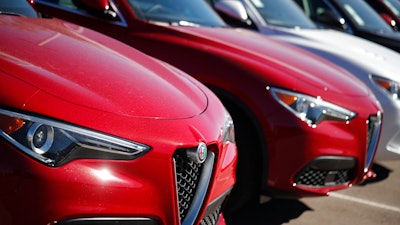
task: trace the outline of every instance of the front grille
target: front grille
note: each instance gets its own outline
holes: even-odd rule
[[[178,194],[180,219],[183,220],[187,213],[194,197],[195,192],[198,184],[202,168],[202,164],[196,163],[191,161],[186,155],[184,151],[180,151],[182,152],[177,152],[174,157],[176,166],[176,171]]]
[[[349,169],[337,170],[332,171],[328,170],[321,170],[310,168],[305,169],[298,178],[296,182],[300,185],[307,186],[327,186],[338,185],[347,183],[352,179],[353,175],[353,170]]]
[[[190,225],[194,224],[203,205],[204,199],[206,195],[211,178],[214,164],[214,153],[210,151],[207,151],[207,159],[202,163],[193,161],[193,159],[189,156],[193,151],[193,149],[181,149],[176,151],[173,157],[175,165],[176,182],[179,214],[180,220],[182,225]]]
[[[315,159],[310,163],[303,168],[295,177],[294,182],[298,185],[313,187],[322,187],[338,185],[342,185],[347,183],[354,179],[354,172],[356,164],[356,160],[352,157],[332,156],[323,156]]]
[[[208,206],[206,210],[205,215],[202,220],[201,219],[200,225],[216,225],[218,222],[222,207],[223,204],[226,198],[230,192],[230,190],[227,191],[227,192],[220,196],[219,197],[219,198],[214,201]]]
[[[201,225],[216,225],[219,219],[219,217],[221,210],[221,206],[218,207],[212,212],[203,218],[200,224]]]
[[[369,169],[373,160],[377,147],[381,129],[381,114],[379,113],[375,116],[371,116],[368,121],[368,131],[367,150],[366,159],[365,172]]]

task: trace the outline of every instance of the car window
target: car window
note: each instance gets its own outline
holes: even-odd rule
[[[367,3],[362,0],[334,0],[340,6],[342,10],[357,27],[361,29],[365,29],[374,31],[379,32],[392,32],[391,28]]]
[[[379,1],[373,0],[364,0],[371,6],[373,7],[371,8],[375,8],[373,9],[379,13],[377,14],[382,14],[386,13],[386,11],[385,7],[378,2]]]
[[[82,14],[87,16],[88,15],[94,16],[109,20],[115,22],[121,22],[121,19],[118,14],[112,7],[107,10],[101,11],[99,11],[93,10],[81,4],[79,4],[79,1],[69,0],[38,0],[36,1],[44,2],[52,4],[55,4],[62,7],[62,8],[76,11],[76,13]]]
[[[77,7],[73,2],[73,0],[39,0],[40,2],[44,2],[49,3],[56,4],[60,6],[72,9],[78,9]]]
[[[328,12],[329,12],[333,11],[331,9],[324,1],[320,0],[310,0],[304,1],[296,0],[296,1],[299,5],[303,6],[305,13],[312,19],[318,21],[320,16]],[[307,6],[307,7],[305,6],[306,4]]]
[[[390,8],[393,13],[398,17],[400,18],[400,1],[398,0],[383,0],[382,2],[389,8]]]
[[[0,0],[0,13],[3,14],[12,14],[30,17],[39,17],[39,14],[35,12],[35,11],[32,7],[28,2],[27,0]]]
[[[260,14],[267,23],[273,25],[287,27],[297,27],[307,29],[311,29],[316,28],[312,21],[308,18],[300,8],[291,0],[250,0],[250,1]]]
[[[131,7],[137,16],[143,19],[151,21],[166,22],[175,25],[181,25],[194,26],[198,25],[207,26],[226,26],[222,20],[212,9],[206,1],[202,0],[128,0]]]

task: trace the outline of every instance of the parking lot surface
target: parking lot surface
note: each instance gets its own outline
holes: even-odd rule
[[[261,203],[257,209],[247,212],[242,212],[231,218],[226,218],[228,225],[279,225],[283,224],[298,225],[315,225],[319,224],[330,225],[348,225],[352,224],[375,225],[393,225],[400,224],[400,161],[382,161],[374,163],[374,170],[377,174],[377,178],[360,185],[355,186],[344,190],[333,192],[328,197],[303,198],[298,200],[290,199],[270,199],[264,195],[260,197]]]

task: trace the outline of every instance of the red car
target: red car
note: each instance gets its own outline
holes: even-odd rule
[[[46,16],[55,16],[99,31],[122,41],[150,55],[174,65],[201,81],[218,95],[233,117],[238,151],[237,184],[234,188],[226,209],[231,213],[240,208],[257,203],[261,187],[267,194],[290,196],[306,196],[325,195],[332,191],[345,188],[364,181],[371,168],[380,131],[380,107],[375,98],[364,84],[345,71],[316,56],[291,46],[270,39],[260,34],[245,30],[229,28],[204,0],[177,1],[173,0],[81,0],[66,1],[36,0],[31,2],[39,12]]]
[[[400,1],[398,0],[365,0],[385,21],[389,25],[395,30],[398,31],[400,30]]]
[[[173,67],[143,54],[124,44],[88,29],[59,20],[15,16],[15,12],[1,9],[0,24],[0,225],[52,224],[63,225],[129,225],[214,224],[225,225],[224,219],[220,215],[224,201],[234,185],[237,153],[232,120],[220,101],[212,92],[199,82]]]

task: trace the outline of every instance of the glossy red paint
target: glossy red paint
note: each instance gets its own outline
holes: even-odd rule
[[[21,147],[9,141],[1,130],[0,148],[0,224],[94,224],[87,221],[99,220],[106,224],[180,224],[178,196],[176,168],[180,168],[173,160],[178,151],[197,147],[201,141],[207,145],[209,157],[203,167],[210,165],[210,181],[200,188],[204,191],[204,197],[192,208],[199,211],[193,218],[185,218],[185,223],[197,224],[211,212],[216,212],[234,184],[237,153],[236,144],[223,139],[227,118],[226,110],[217,97],[205,86],[176,68],[146,55],[117,41],[86,28],[55,19],[47,19],[0,15],[0,124],[4,125],[8,120],[4,115],[17,112],[27,116],[25,120],[41,119],[55,125],[61,124],[83,130],[89,130],[145,145],[151,149],[134,159],[114,159],[92,157],[90,152],[58,165],[46,164],[23,152]],[[201,177],[205,177],[207,170],[203,169]],[[223,217],[217,224],[225,225]]]
[[[236,134],[239,154],[238,169],[238,184],[234,190],[234,196],[247,198],[253,194],[257,198],[259,184],[269,191],[270,188],[285,192],[285,196],[290,195],[302,196],[325,195],[330,191],[346,188],[363,181],[364,176],[371,166],[371,162],[366,162],[367,155],[366,151],[368,126],[367,122],[371,116],[379,114],[381,109],[375,98],[367,88],[350,74],[322,59],[298,49],[270,39],[264,36],[245,30],[226,27],[212,27],[192,25],[182,26],[161,22],[147,20],[132,9],[127,0],[113,0],[108,2],[116,16],[111,19],[106,16],[66,6],[53,4],[45,0],[34,0],[33,4],[37,10],[46,15],[58,17],[99,31],[122,41],[150,55],[176,66],[199,80],[212,89],[220,98],[231,113],[235,122]],[[314,127],[310,126],[281,105],[272,95],[270,87],[283,89],[312,96],[343,107],[356,113],[356,117],[347,123],[340,121],[326,120]],[[344,158],[352,160],[354,164],[348,172],[352,174],[348,181],[335,185],[312,186],[299,184],[296,179],[310,163],[337,162],[341,165]],[[326,166],[323,170],[330,170],[332,163],[320,163]],[[373,158],[375,147],[369,153],[369,160]],[[205,4],[204,1],[192,1],[192,4]],[[250,200],[246,199],[234,206]]]

